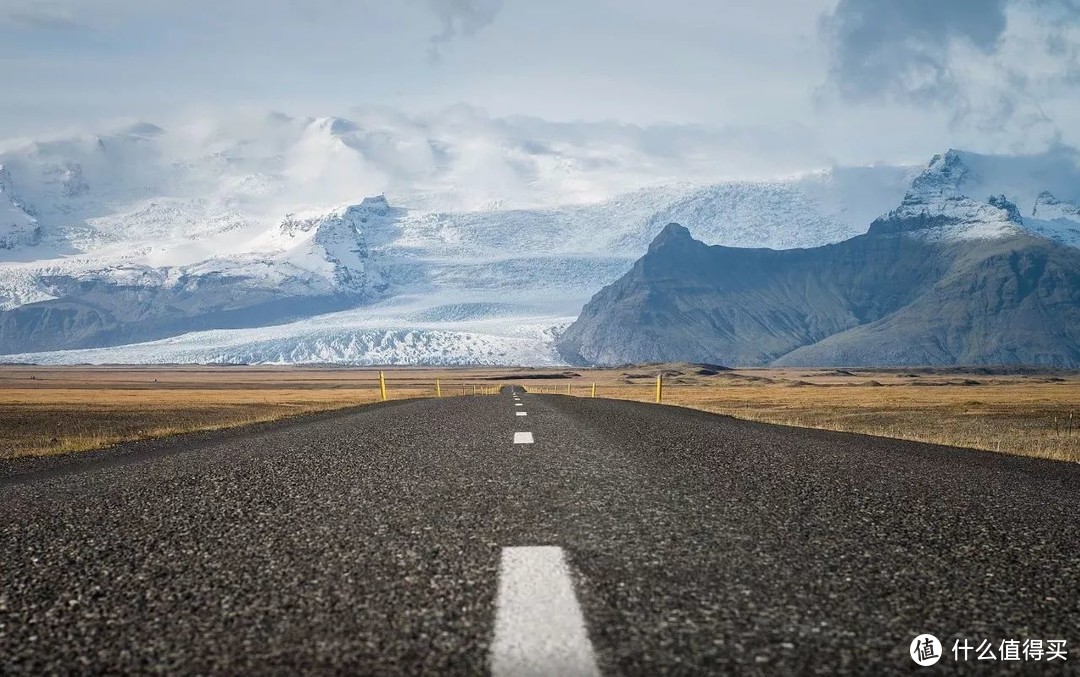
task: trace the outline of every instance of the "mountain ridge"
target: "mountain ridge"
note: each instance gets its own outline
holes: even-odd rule
[[[913,229],[929,240],[979,239],[1017,229],[1080,245],[1080,224],[1070,220],[1080,181],[1071,150],[1055,148],[1040,156],[999,157],[949,150],[922,167],[838,167],[779,178],[643,187],[596,203],[516,208],[512,193],[499,209],[476,211],[429,209],[437,192],[398,197],[374,191],[362,200],[327,204],[325,191],[295,193],[298,186],[378,175],[402,160],[368,120],[271,118],[264,122],[273,138],[240,142],[231,134],[208,135],[178,156],[172,131],[153,125],[135,125],[105,134],[0,149],[0,161],[20,171],[12,181],[40,203],[39,238],[0,252],[0,354],[68,361],[62,350],[90,350],[83,358],[108,361],[122,354],[163,356],[183,343],[185,359],[244,361],[265,359],[255,329],[274,336],[274,355],[296,355],[296,360],[375,359],[346,337],[381,335],[408,353],[409,331],[431,332],[429,359],[441,364],[469,359],[477,322],[491,331],[492,354],[532,355],[545,364],[557,359],[551,333],[533,329],[547,317],[548,328],[567,325],[595,292],[627,272],[669,221],[685,222],[696,239],[727,246],[794,250],[844,241],[869,230],[900,227],[900,220],[931,219],[935,226]],[[518,145],[510,138],[507,158],[524,151],[538,164],[553,151],[538,143]],[[518,352],[503,349],[517,339],[516,322],[531,327],[519,336],[530,347]]]
[[[675,223],[666,227],[626,276],[598,292],[558,341],[559,353],[571,363],[603,365],[681,360],[706,361],[735,366],[861,366],[1027,364],[1058,367],[1080,367],[1080,250],[1023,229],[1017,207],[1003,198],[993,196],[984,206],[965,197],[960,204],[991,222],[960,218],[956,203],[935,211],[912,211],[913,199],[877,221],[866,234],[842,242],[804,250],[739,249],[704,245]]]

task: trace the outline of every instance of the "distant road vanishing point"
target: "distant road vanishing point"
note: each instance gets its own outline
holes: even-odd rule
[[[870,673],[912,674],[909,643],[924,632],[940,638],[949,662],[954,640],[1061,639],[1079,642],[1080,614],[1080,466],[848,434],[758,424],[680,408],[610,400],[540,395],[507,388],[498,396],[402,401],[277,423],[132,445],[86,455],[0,463],[0,674],[101,673],[263,674],[268,673],[579,675]]]

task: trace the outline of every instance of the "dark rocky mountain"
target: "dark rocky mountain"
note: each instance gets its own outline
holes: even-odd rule
[[[1026,229],[1018,209],[1001,195],[980,203],[950,188],[949,181],[936,181],[958,168],[945,166],[944,171],[914,184],[900,208],[875,221],[866,234],[830,246],[792,250],[744,249],[705,245],[693,239],[685,228],[671,223],[627,275],[597,294],[559,340],[559,351],[570,362],[598,364],[685,360],[743,366],[776,364],[810,366],[1024,364],[1080,368],[1080,250]]]

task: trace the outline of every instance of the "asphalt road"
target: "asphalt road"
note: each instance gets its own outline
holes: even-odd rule
[[[514,637],[583,643],[568,660],[591,660],[600,674],[913,674],[908,643],[921,632],[939,636],[948,656],[926,673],[981,670],[1068,673],[1080,659],[1080,466],[843,434],[767,426],[672,407],[526,394],[520,407],[506,394],[391,403],[342,414],[150,443],[61,460],[0,465],[0,674],[86,673],[279,674],[487,674]],[[953,662],[950,647],[955,640],[1066,639],[1069,662]],[[514,444],[516,432],[532,432],[533,443]]]

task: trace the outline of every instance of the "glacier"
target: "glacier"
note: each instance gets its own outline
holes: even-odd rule
[[[621,137],[608,139],[540,138],[505,121],[449,126],[429,120],[390,125],[381,119],[305,118],[271,115],[243,129],[215,126],[173,130],[141,122],[100,133],[0,143],[0,243],[0,313],[0,341],[10,347],[0,360],[51,364],[114,363],[545,365],[561,363],[553,343],[595,293],[624,274],[668,222],[679,222],[702,242],[738,247],[805,248],[847,240],[893,209],[971,211],[956,200],[1003,194],[1022,211],[1023,227],[1079,246],[1077,158],[1067,148],[1021,158],[949,151],[925,166],[830,167],[769,177],[732,178],[693,159],[654,157]],[[971,238],[992,227],[999,212],[987,206],[985,220],[961,231]]]

